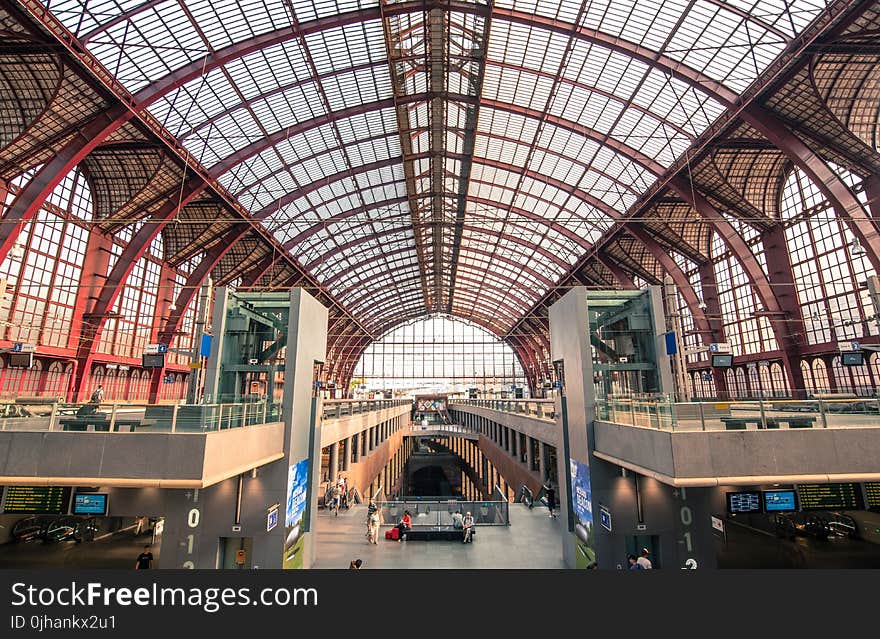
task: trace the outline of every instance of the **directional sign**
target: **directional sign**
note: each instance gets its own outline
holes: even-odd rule
[[[157,345],[158,349],[157,350],[158,353],[167,353],[168,351],[168,346],[169,345],[161,343]]]
[[[25,353],[32,353],[36,352],[36,346],[32,344],[20,343],[15,343],[12,348],[12,352]]]
[[[709,353],[725,353],[729,352],[730,348],[729,343],[710,343],[709,348]]]
[[[147,344],[144,353],[149,354],[158,354],[159,352],[159,344]]]
[[[23,344],[21,343],[15,343],[12,348],[12,352],[22,352],[22,348]]]
[[[611,514],[604,506],[600,506],[600,522],[603,527],[610,532],[612,531],[611,518]]]
[[[278,521],[279,505],[275,505],[267,509],[267,526],[266,528],[267,532],[272,531],[277,525]]]
[[[854,351],[859,351],[861,348],[860,342],[851,342],[851,350]]]

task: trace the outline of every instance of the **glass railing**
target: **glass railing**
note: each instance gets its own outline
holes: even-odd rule
[[[459,512],[463,515],[470,511],[477,525],[509,525],[509,505],[506,500],[466,501],[453,499],[445,500],[434,498],[425,498],[410,497],[378,503],[382,525],[396,525],[400,520],[407,509],[411,515],[413,528],[424,527],[451,527],[453,523],[452,513]]]
[[[189,405],[170,404],[93,403],[24,403],[0,402],[0,431],[41,431],[150,433],[155,432],[184,433],[204,433],[281,421],[281,407],[278,403],[258,402]]]
[[[323,405],[323,420],[336,419],[357,414],[381,410],[404,405],[411,405],[413,400],[405,399],[359,400],[341,399],[336,400],[324,400]]]
[[[880,398],[817,399],[801,400],[778,399],[738,400],[720,400],[700,402],[675,402],[668,398],[646,400],[637,398],[612,398],[596,402],[596,419],[616,424],[676,431],[710,431],[765,430],[816,428],[880,428]]]
[[[499,411],[523,415],[550,421],[555,420],[555,400],[499,399],[457,399],[450,403],[450,409],[463,405],[486,408]]]

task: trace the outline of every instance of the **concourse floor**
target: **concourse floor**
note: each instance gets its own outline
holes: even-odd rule
[[[152,540],[149,533],[137,537],[130,533],[122,532],[96,541],[77,544],[73,542],[63,542],[48,544],[38,541],[23,543],[9,543],[0,545],[0,569],[116,569],[133,570],[137,556],[143,551],[143,546]],[[158,548],[154,546],[152,551],[158,560]]]
[[[362,558],[364,569],[403,569],[434,568],[457,569],[564,569],[562,557],[562,533],[564,525],[561,519],[550,519],[546,508],[536,507],[530,510],[523,504],[510,504],[510,526],[479,526],[476,539],[472,544],[443,540],[395,542],[384,539],[385,526],[381,528],[377,546],[369,544],[365,536],[366,506],[358,506],[335,516],[321,509],[317,518],[317,559],[314,567],[321,569],[347,569],[352,559]]]

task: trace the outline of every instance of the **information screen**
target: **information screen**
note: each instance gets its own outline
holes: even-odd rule
[[[4,503],[4,512],[8,514],[66,514],[72,489],[68,487],[18,486],[8,486]]]
[[[722,368],[728,368],[732,367],[732,355],[712,355],[712,366]]]
[[[854,510],[861,509],[860,486],[856,483],[841,483],[839,484],[806,484],[798,485],[798,493],[802,510],[814,510],[829,509]]]
[[[880,482],[867,482],[865,485],[865,493],[867,501],[867,507],[869,508],[880,507]]]
[[[107,515],[107,501],[108,495],[105,493],[91,493],[89,494],[76,494],[74,498],[73,514]]]
[[[759,492],[726,492],[728,512],[733,513],[758,513],[762,512],[761,500]]]
[[[781,490],[777,491],[763,491],[764,508],[766,512],[791,512],[797,510],[797,505],[796,494],[794,490]]]

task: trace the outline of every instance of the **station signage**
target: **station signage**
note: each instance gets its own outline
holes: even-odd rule
[[[69,506],[71,492],[71,487],[27,486],[8,486],[4,501],[4,513],[9,514],[66,514]]]
[[[856,510],[861,509],[861,492],[860,485],[856,483],[832,483],[828,484],[801,484],[797,486],[798,497],[802,511],[827,509],[844,510]]]

